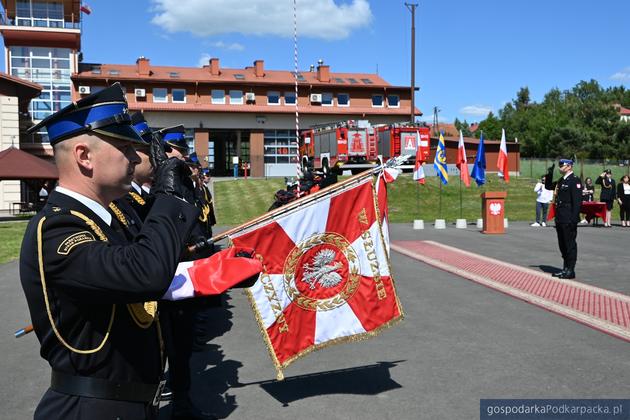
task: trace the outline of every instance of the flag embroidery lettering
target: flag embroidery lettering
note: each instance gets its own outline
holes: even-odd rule
[[[379,300],[383,300],[387,297],[387,293],[380,275],[380,271],[379,266],[378,257],[374,249],[374,244],[371,237],[369,230],[365,230],[361,236],[363,240],[364,248],[366,252],[366,256],[369,262],[373,275],[373,280],[376,285],[377,295]]]

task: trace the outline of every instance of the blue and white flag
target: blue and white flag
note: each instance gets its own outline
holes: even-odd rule
[[[448,170],[446,162],[446,155],[445,144],[444,140],[443,133],[440,133],[439,141],[434,160],[434,169],[444,185],[448,185]]]

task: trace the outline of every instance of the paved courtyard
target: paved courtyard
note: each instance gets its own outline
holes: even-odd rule
[[[306,419],[324,416],[331,419],[478,419],[480,398],[628,398],[630,394],[630,347],[628,343],[573,321],[394,252],[392,256],[393,271],[406,317],[402,323],[367,341],[336,346],[314,353],[286,369],[284,382],[274,382],[275,371],[265,348],[246,298],[240,291],[231,292],[226,300],[226,308],[208,310],[208,344],[198,346],[193,359],[194,380],[198,387],[194,397],[199,405],[224,417],[236,419]],[[4,329],[0,343],[1,410],[3,419],[32,419],[33,410],[49,382],[49,367],[40,359],[35,334],[14,340],[12,332],[29,322],[28,313],[19,283],[17,262],[0,265],[0,311]],[[446,230],[427,229],[415,232],[407,225],[393,225],[391,231],[392,240],[432,240],[490,257],[542,271],[550,271],[561,266],[554,228],[531,228],[523,223],[511,223],[505,235],[490,236],[481,234],[471,225],[467,230],[458,230],[449,225]],[[577,281],[630,295],[630,276],[627,271],[630,230],[619,227],[607,228],[579,227]],[[161,418],[167,419],[169,408],[167,404],[161,410]]]

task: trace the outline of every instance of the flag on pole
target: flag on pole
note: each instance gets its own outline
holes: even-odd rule
[[[425,184],[425,175],[423,167],[424,159],[421,152],[420,143],[420,135],[417,131],[417,142],[416,147],[417,145],[415,160],[415,164],[413,176],[413,179],[417,181],[421,184]]]
[[[458,146],[457,161],[456,165],[460,172],[460,177],[464,184],[468,187],[470,186],[470,177],[467,164],[467,159],[462,131],[460,129],[460,137]]]
[[[315,350],[340,342],[357,340],[373,336],[403,318],[403,314],[389,269],[390,265],[380,222],[378,201],[372,183],[372,174],[367,175],[336,189],[324,190],[306,203],[229,236],[235,246],[254,248],[263,265],[263,271],[258,280],[247,292],[261,331],[280,379],[284,376],[282,370],[297,359]]]
[[[498,177],[503,178],[506,183],[509,183],[509,178],[508,159],[505,134],[505,131],[506,130],[502,129],[502,136],[500,145],[500,149],[498,157],[497,165],[498,171]]]
[[[471,175],[475,180],[478,186],[485,185],[485,175],[486,165],[485,152],[485,148],[483,140],[483,133],[482,131],[480,138],[478,147]]]
[[[434,160],[434,169],[444,185],[448,185],[448,171],[446,161],[446,156],[445,143],[443,133],[440,133],[439,141]]]
[[[80,5],[80,11],[88,15],[92,13],[92,10],[89,5],[88,5],[84,3]]]

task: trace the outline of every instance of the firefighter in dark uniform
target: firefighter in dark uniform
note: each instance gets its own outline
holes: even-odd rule
[[[203,412],[193,405],[191,397],[191,378],[190,361],[195,340],[195,333],[198,311],[209,302],[219,302],[220,296],[210,296],[202,298],[188,299],[171,302],[162,302],[161,306],[160,319],[163,325],[164,337],[168,366],[168,388],[172,393],[173,419],[210,419],[215,417],[211,414]],[[180,159],[184,164],[188,156],[188,148],[183,124],[157,130],[155,134],[162,142],[169,157]],[[200,220],[203,216],[200,212],[189,238],[189,243],[196,243],[207,238],[207,233],[204,229]],[[188,254],[182,259],[189,261],[206,257],[212,254],[210,248],[201,248],[192,255]],[[193,205],[197,206],[195,188],[191,188],[190,193],[184,198]]]
[[[580,220],[579,216],[582,197],[582,186],[581,181],[573,172],[573,166],[574,162],[570,159],[559,159],[559,171],[563,176],[556,182],[552,181],[555,164],[550,168],[546,178],[546,183],[545,188],[551,190],[555,190],[554,202],[555,206],[555,224],[559,246],[563,260],[563,270],[552,275],[555,277],[566,279],[571,279],[575,278],[575,266],[577,258],[577,245],[576,241],[577,233],[577,226]]]
[[[137,239],[131,242],[121,233],[122,225],[105,210],[111,201],[128,192],[139,157],[133,147],[143,141],[131,125],[124,93],[118,83],[62,109],[32,128],[31,132],[46,126],[59,171],[59,186],[52,192],[46,205],[30,222],[24,237],[20,258],[20,275],[35,331],[41,346],[40,354],[52,367],[51,384],[35,411],[35,419],[151,419],[157,416],[156,396],[162,379],[163,365],[159,324],[155,318],[155,301],[164,295],[171,282],[181,254],[200,211],[179,198],[186,195],[188,170],[178,159],[166,159],[155,146],[156,170],[154,186],[155,200]]]
[[[149,146],[153,138],[153,134],[141,112],[137,112],[131,115],[132,125],[140,135],[146,144],[145,146],[136,147],[136,151],[142,161],[136,166],[133,179],[130,190],[124,198],[130,204],[141,219],[145,218],[150,208],[150,188],[152,184],[153,170],[149,157]]]

